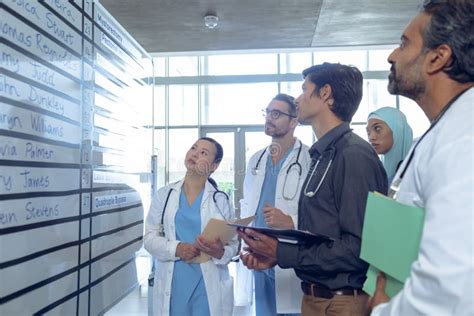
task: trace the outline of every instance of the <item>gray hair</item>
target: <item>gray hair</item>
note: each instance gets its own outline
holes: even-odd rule
[[[420,11],[431,15],[431,21],[427,26],[423,35],[423,40],[425,49],[433,49],[443,44],[448,45],[452,51],[452,61],[449,65],[445,67],[444,72],[448,74],[450,78],[461,83],[474,82],[474,0],[424,0]]]

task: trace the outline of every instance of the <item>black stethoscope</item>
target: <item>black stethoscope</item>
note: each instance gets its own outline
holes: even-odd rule
[[[336,149],[335,145],[342,137],[351,131],[351,130],[345,132],[332,142],[329,148],[324,151],[319,157],[313,167],[309,178],[304,188],[303,192],[305,196],[310,198],[314,197],[319,190],[327,174],[332,163],[336,153]],[[323,159],[323,158],[329,154],[329,162],[325,168],[322,176],[314,190],[308,191],[308,188],[311,182],[313,177],[317,170],[320,163]]]
[[[228,204],[230,210],[231,207],[229,198],[228,194],[223,191],[219,190],[218,186],[217,185],[213,179],[208,179],[209,183],[215,188],[215,190],[212,196],[213,201],[215,204],[219,212],[222,216],[224,219],[228,220],[219,206],[217,202],[217,194],[223,194]],[[158,229],[158,234],[161,238],[165,236],[164,227],[164,217],[165,213],[171,193],[176,190],[172,188],[169,189],[163,208],[161,219]]]
[[[299,144],[299,146],[297,154],[296,161],[290,164],[287,169],[283,184],[283,190],[282,195],[285,200],[291,200],[295,198],[297,193],[296,189],[293,194],[290,196],[285,194],[286,190],[286,187],[288,176],[291,170],[295,168],[297,168],[296,169],[298,173],[298,182],[295,188],[298,188],[301,180],[302,171],[302,167],[299,161],[300,156],[302,148],[302,144],[301,140],[298,140]],[[256,164],[254,168],[252,168],[252,173],[253,175],[257,175],[260,170],[259,171],[259,166],[262,159],[268,148],[262,152],[258,159]]]

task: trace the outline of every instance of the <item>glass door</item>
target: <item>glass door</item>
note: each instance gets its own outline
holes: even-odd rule
[[[270,138],[263,133],[263,126],[248,126],[246,127],[203,127],[201,130],[201,135],[216,139],[223,147],[224,151],[224,157],[219,167],[213,175],[221,190],[225,191],[233,201],[236,209],[236,214],[240,216],[240,200],[243,196],[243,183],[249,158],[257,151],[268,145]]]

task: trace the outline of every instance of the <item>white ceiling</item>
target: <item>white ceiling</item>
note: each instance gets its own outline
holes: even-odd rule
[[[416,14],[419,0],[188,0],[100,0],[100,2],[118,21],[149,53],[257,49],[280,49],[354,45],[361,46],[398,43],[402,31],[412,16]],[[208,12],[219,16],[219,25],[214,29],[206,29],[203,18]]]

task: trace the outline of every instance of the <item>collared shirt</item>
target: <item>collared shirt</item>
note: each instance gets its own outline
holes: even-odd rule
[[[387,178],[384,168],[372,147],[364,140],[351,131],[348,123],[343,123],[328,132],[310,148],[312,163],[301,192],[299,203],[299,229],[329,236],[335,239],[334,243],[330,246],[326,244],[298,245],[278,243],[277,256],[279,266],[283,268],[293,268],[300,279],[310,283],[316,283],[331,289],[337,289],[345,287],[362,288],[365,279],[368,265],[360,257],[361,237],[367,196],[369,191],[387,192]],[[305,195],[315,191],[319,185],[319,190],[311,197]]]

